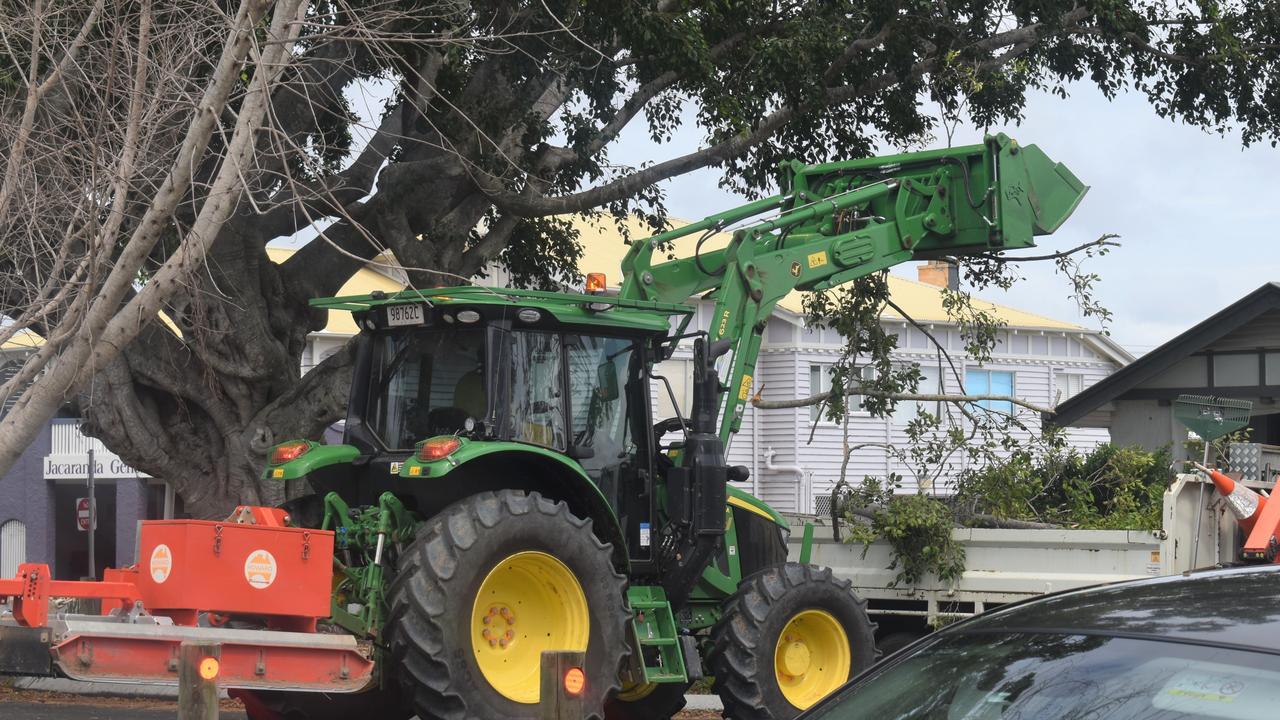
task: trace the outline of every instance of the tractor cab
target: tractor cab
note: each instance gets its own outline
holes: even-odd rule
[[[660,358],[674,322],[692,314],[690,306],[628,301],[605,296],[469,287],[318,300],[317,307],[351,310],[360,329],[343,443],[359,450],[365,468],[358,486],[341,493],[356,503],[368,503],[389,488],[416,498],[419,512],[452,502],[454,494],[474,492],[475,483],[494,482],[510,488],[513,478],[554,472],[548,457],[576,465],[592,482],[624,526],[633,525],[632,561],[651,559],[644,534],[656,510],[652,486],[654,453],[648,369]],[[431,459],[439,447],[451,448],[449,457],[459,460],[470,453],[499,450],[489,462],[460,464],[454,472],[445,457]],[[449,467],[449,482],[416,482],[407,472],[439,473]]]

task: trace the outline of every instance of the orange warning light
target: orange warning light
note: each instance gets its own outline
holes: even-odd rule
[[[204,680],[209,681],[213,680],[218,676],[220,669],[220,664],[217,658],[210,657],[206,657],[199,662],[198,670],[200,677]]]
[[[585,675],[582,669],[577,667],[572,667],[565,672],[563,683],[565,692],[571,696],[578,696],[583,692],[585,685]]]
[[[599,294],[605,292],[606,288],[606,277],[604,273],[588,273],[586,276],[585,290],[587,294]]]

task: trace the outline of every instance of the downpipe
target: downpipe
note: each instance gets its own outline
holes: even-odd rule
[[[795,475],[798,481],[796,510],[800,512],[811,512],[810,504],[812,495],[809,481],[809,472],[800,464],[788,465],[781,465],[773,463],[777,453],[771,446],[764,451],[765,470],[778,473],[790,473]]]

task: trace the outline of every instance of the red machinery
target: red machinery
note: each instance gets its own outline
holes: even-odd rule
[[[1280,514],[1280,502],[1269,502],[1267,498],[1220,472],[1196,463],[1197,468],[1207,473],[1247,536],[1241,551],[1241,559],[1251,561],[1274,562],[1280,561]]]
[[[0,599],[11,598],[9,614],[0,614],[0,672],[54,675],[54,668],[75,679],[120,682],[177,684],[179,647],[185,642],[218,643],[221,653],[220,685],[227,688],[260,688],[352,692],[364,688],[372,677],[371,647],[348,634],[315,633],[317,618],[329,617],[334,536],[330,531],[288,527],[286,514],[279,509],[242,507],[227,521],[144,521],[140,528],[138,566],[122,570],[106,570],[103,582],[54,581],[46,564],[23,564],[14,579],[0,579]],[[53,597],[101,600],[101,615],[49,612]]]

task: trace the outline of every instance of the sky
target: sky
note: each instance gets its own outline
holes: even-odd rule
[[[1159,118],[1143,96],[1129,93],[1109,102],[1095,87],[1073,85],[1066,101],[1043,92],[1030,98],[1022,124],[996,128],[1026,144],[1037,144],[1052,158],[1067,165],[1090,189],[1078,209],[1056,234],[1039,239],[1043,250],[1070,248],[1113,232],[1122,246],[1087,266],[1102,277],[1095,294],[1114,315],[1109,327],[1113,339],[1137,356],[1145,353],[1268,281],[1280,280],[1280,243],[1275,242],[1276,220],[1280,220],[1279,182],[1280,151],[1267,145],[1244,149],[1238,135],[1221,136]],[[980,293],[986,299],[1099,329],[1097,320],[1080,316],[1065,278],[1055,275],[1051,262],[1022,265],[1024,280],[1006,292],[997,290]],[[745,200],[718,187],[721,171],[710,168],[664,182],[670,214],[694,220],[739,204]],[[633,165],[694,150],[701,142],[701,131],[686,124],[668,145],[654,145],[638,119],[610,153],[612,161]],[[963,127],[952,140],[955,145],[981,142],[982,130]],[[896,269],[896,273],[915,278],[914,266]]]
[[[1118,234],[1121,247],[1089,262],[1088,269],[1102,277],[1094,293],[1114,315],[1107,328],[1115,341],[1139,357],[1266,282],[1280,279],[1280,245],[1274,237],[1280,213],[1276,172],[1280,167],[1280,151],[1265,144],[1244,148],[1237,134],[1221,136],[1158,117],[1142,95],[1124,94],[1109,102],[1095,87],[1082,83],[1070,86],[1067,100],[1043,92],[1031,96],[1021,124],[994,128],[1028,144],[1037,144],[1052,158],[1065,164],[1091,188],[1079,207],[1057,233],[1040,239],[1041,251],[1074,247],[1107,234]],[[1024,279],[1008,291],[986,290],[980,297],[1101,330],[1097,320],[1080,316],[1065,278],[1056,275],[1051,262],[1021,266]],[[746,200],[719,187],[722,171],[709,168],[663,182],[669,213],[678,218],[695,219],[739,205]],[[703,132],[692,123],[693,107],[682,114],[688,119],[667,144],[657,145],[650,140],[644,118],[637,118],[610,150],[611,162],[634,166],[690,152],[702,146]],[[391,86],[372,85],[348,90],[353,109],[373,127]],[[982,129],[961,127],[952,140],[955,145],[981,142]],[[915,267],[899,267],[895,272],[914,279]],[[294,242],[308,241],[315,231],[303,231]]]

